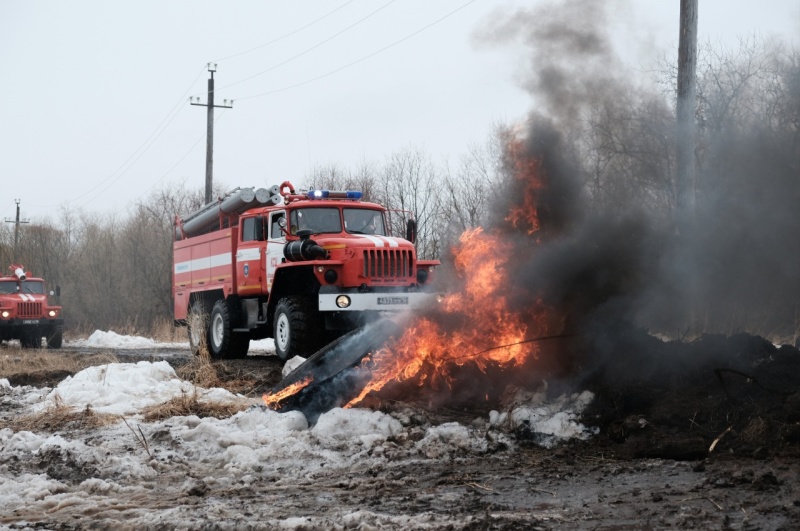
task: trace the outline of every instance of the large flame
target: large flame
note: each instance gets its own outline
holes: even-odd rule
[[[491,363],[512,368],[538,356],[539,346],[530,339],[548,334],[545,308],[534,294],[522,294],[531,301],[524,309],[511,309],[508,298],[513,294],[518,298],[521,287],[512,285],[509,272],[517,255],[515,246],[519,241],[510,240],[502,231],[478,228],[463,232],[457,247],[453,250],[455,271],[464,288],[446,296],[441,304],[441,311],[413,322],[397,340],[373,355],[368,368],[362,369],[370,371],[369,383],[358,396],[348,403],[348,407],[356,405],[372,392],[382,390],[389,382],[415,381],[422,385],[428,382],[452,383],[451,369],[471,362],[483,371]],[[506,147],[514,180],[514,188],[521,192],[512,199],[505,221],[522,238],[528,238],[540,229],[536,202],[544,184],[541,178],[541,160],[525,157],[521,140],[510,138]]]

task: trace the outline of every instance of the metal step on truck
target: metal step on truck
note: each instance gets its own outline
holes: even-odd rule
[[[429,289],[439,260],[418,260],[415,247],[416,223],[410,213],[404,213],[405,238],[390,235],[387,209],[378,204],[362,201],[361,191],[297,190],[288,182],[267,189],[238,188],[184,218],[176,217],[173,250],[173,278],[174,316],[176,325],[187,326],[191,350],[196,354],[207,350],[211,358],[241,358],[247,355],[250,340],[274,338],[277,355],[284,360],[297,355],[306,357],[336,338],[386,313],[411,310],[433,302],[437,296]]]

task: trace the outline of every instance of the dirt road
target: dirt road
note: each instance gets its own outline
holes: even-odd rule
[[[798,373],[800,356],[792,347],[777,348],[750,336],[734,339],[710,338],[691,348],[725,352],[725,364],[708,355],[700,367],[673,352],[670,371],[657,371],[646,379],[629,375],[616,366],[613,381],[598,373],[584,381],[597,395],[581,421],[601,429],[590,441],[573,441],[549,450],[536,445],[536,435],[519,429],[502,436],[489,427],[484,410],[464,408],[427,408],[419,404],[376,400],[376,407],[401,421],[401,431],[344,464],[309,457],[300,472],[266,464],[238,474],[212,463],[169,457],[180,443],[170,433],[170,421],[148,427],[154,457],[152,478],[113,478],[119,492],[99,492],[92,510],[79,503],[48,507],[41,502],[24,507],[0,507],[0,525],[13,529],[142,528],[155,528],[288,529],[638,529],[675,527],[699,529],[793,529],[800,526],[800,489]],[[88,478],[104,475],[65,453],[32,456],[31,461],[1,464],[3,476],[43,472],[67,485],[85,485]],[[214,364],[221,379],[250,386],[242,392],[256,397],[280,380],[281,363],[272,355]],[[430,427],[456,422],[486,442],[480,446],[418,445]],[[187,353],[178,350],[114,351],[121,361],[165,360],[179,369],[191,361]],[[64,374],[17,376],[12,385],[54,386]],[[0,404],[0,430],[16,412],[6,400]],[[104,440],[90,429],[62,436],[89,441]],[[94,355],[91,349],[63,351],[64,357]]]

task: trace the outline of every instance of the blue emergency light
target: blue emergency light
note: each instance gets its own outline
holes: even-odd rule
[[[310,199],[352,199],[356,200],[361,199],[363,193],[360,191],[341,191],[319,190],[309,190],[306,196]]]

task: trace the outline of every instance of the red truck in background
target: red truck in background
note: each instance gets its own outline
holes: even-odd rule
[[[357,328],[382,313],[413,309],[428,303],[435,296],[429,289],[438,260],[417,260],[415,245],[416,225],[412,217],[405,219],[406,239],[389,235],[388,210],[378,204],[361,201],[361,192],[317,190],[297,192],[289,182],[267,189],[238,188],[183,219],[176,217],[173,250],[173,283],[175,324],[187,326],[191,350],[198,354],[205,344],[212,358],[238,358],[246,356],[251,339],[274,338],[278,357],[307,356],[346,332]]]
[[[14,264],[9,267],[11,275],[0,276],[0,341],[19,340],[23,348],[41,348],[43,336],[48,348],[61,349],[63,337],[63,323],[60,306],[50,306],[44,279],[33,277],[20,264]]]

